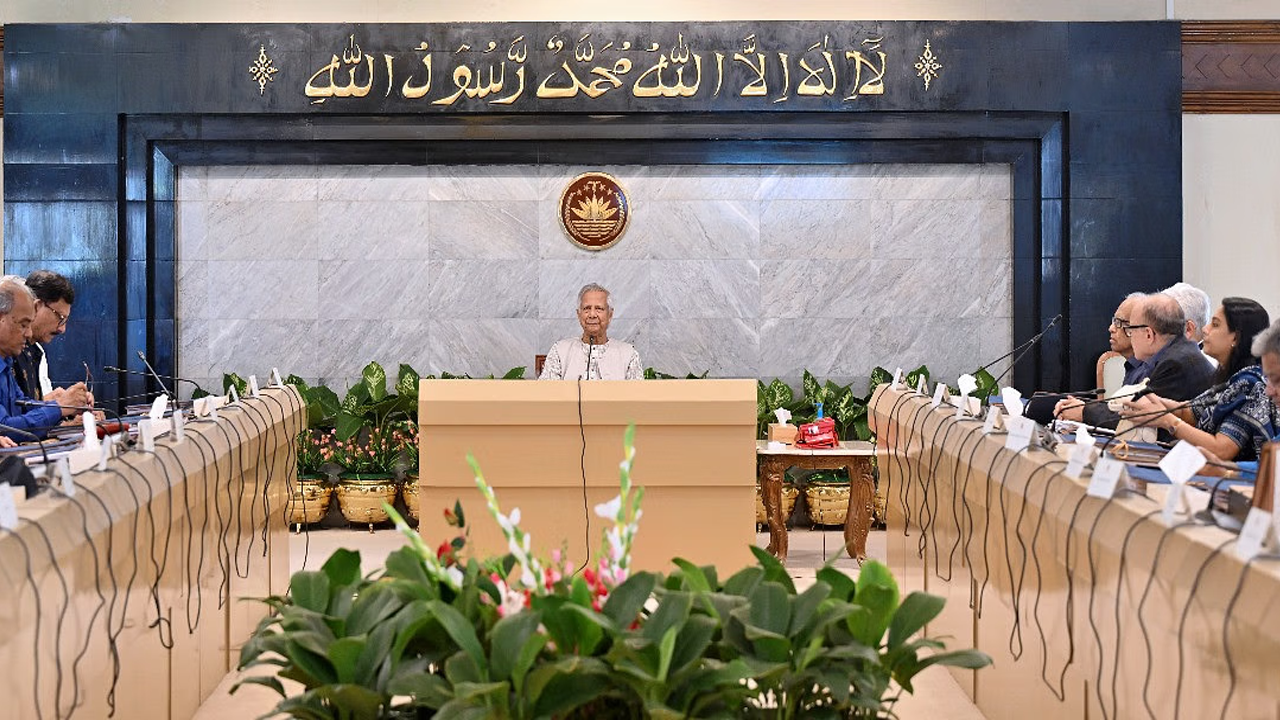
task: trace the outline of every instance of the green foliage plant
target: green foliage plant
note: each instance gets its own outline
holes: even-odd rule
[[[241,650],[240,668],[271,667],[275,674],[249,676],[236,685],[255,684],[273,689],[282,698],[268,717],[351,720],[424,717],[439,718],[886,718],[899,692],[912,690],[912,678],[932,664],[980,669],[991,660],[975,650],[944,652],[941,642],[917,635],[942,609],[943,598],[915,592],[902,599],[889,571],[875,561],[865,563],[856,581],[829,566],[818,571],[814,585],[799,593],[781,562],[755,547],[757,562],[721,580],[716,568],[678,559],[670,576],[631,570],[631,547],[638,532],[643,491],[631,483],[634,427],[625,434],[619,496],[595,509],[606,522],[597,564],[576,575],[560,553],[538,558],[516,508],[505,514],[473,459],[477,484],[508,543],[507,552],[495,558],[468,555],[463,510],[457,502],[445,517],[460,533],[433,549],[391,511],[408,544],[390,554],[384,567],[365,576],[357,553],[339,549],[320,570],[295,573],[288,594],[264,599],[272,611]],[[281,678],[301,683],[301,691],[288,693]]]

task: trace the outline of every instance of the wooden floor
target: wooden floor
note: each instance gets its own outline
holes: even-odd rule
[[[403,544],[403,536],[393,530],[381,530],[370,533],[362,530],[329,529],[291,536],[292,570],[318,569],[333,550],[343,547],[360,551],[365,571],[381,564],[389,553]],[[944,668],[934,667],[926,671],[915,682],[916,696],[904,696],[894,709],[901,720],[931,720],[938,717],[953,720],[986,720]],[[278,697],[267,689],[254,685],[244,686],[233,696],[229,694],[230,688],[241,676],[234,672],[226,677],[210,699],[202,705],[196,716],[197,720],[217,720],[255,717],[269,713]],[[798,529],[791,531],[788,565],[799,588],[812,581],[816,569],[824,564],[826,558],[840,550],[843,542],[840,527],[825,531]],[[868,541],[868,556],[884,561],[886,554],[885,531],[872,531]],[[855,577],[858,565],[846,556],[835,560],[835,566]],[[767,532],[757,535],[757,543],[763,547],[768,543]]]

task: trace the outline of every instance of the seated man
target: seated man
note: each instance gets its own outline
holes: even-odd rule
[[[38,400],[55,400],[69,389],[53,389],[48,373],[48,365],[44,345],[65,331],[74,298],[74,290],[66,277],[48,270],[37,270],[27,275],[26,284],[35,297],[35,317],[31,326],[31,339],[15,361],[14,370],[19,387],[27,397]],[[88,395],[89,405],[93,403],[92,396]]]
[[[621,341],[608,339],[607,331],[613,313],[607,289],[593,283],[585,286],[579,291],[577,316],[582,329],[581,336],[558,340],[547,353],[540,380],[574,380],[579,379],[638,380],[643,378],[643,371],[638,353],[632,345]]]
[[[76,416],[79,412],[74,406],[86,405],[88,400],[83,383],[68,388],[57,398],[56,402],[33,406],[23,405],[29,399],[18,386],[14,372],[15,359],[23,350],[31,336],[31,328],[35,315],[35,298],[20,276],[0,276],[0,426],[0,433],[18,439],[26,439],[28,433],[43,437],[48,429],[59,424],[64,416]]]
[[[1126,377],[1126,381],[1138,382],[1147,378],[1150,392],[1169,399],[1183,401],[1195,397],[1213,384],[1215,370],[1196,344],[1186,337],[1186,319],[1178,302],[1171,296],[1159,293],[1138,299],[1128,325],[1122,329],[1132,343],[1134,359],[1142,363],[1140,372]],[[1103,403],[1085,404],[1077,398],[1067,398],[1056,404],[1055,415],[1059,418],[1084,422],[1097,427],[1115,428],[1120,417]]]

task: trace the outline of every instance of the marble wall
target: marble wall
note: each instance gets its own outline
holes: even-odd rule
[[[709,370],[712,376],[798,379],[803,369],[839,380],[864,382],[871,367],[928,364],[940,377],[953,378],[1011,347],[1011,175],[1006,165],[721,166],[582,167],[520,166],[182,167],[178,185],[178,373],[216,386],[223,372],[266,374],[271,366],[342,389],[371,358],[389,366],[406,361],[424,374],[445,371],[483,375],[529,364],[558,338],[577,333],[575,294],[583,283],[599,282],[612,290],[615,316],[609,335],[635,343],[645,365],[676,374]],[[569,179],[586,170],[610,171],[628,191],[633,205],[631,224],[619,244],[602,252],[581,251],[564,236],[555,216],[556,200]]]

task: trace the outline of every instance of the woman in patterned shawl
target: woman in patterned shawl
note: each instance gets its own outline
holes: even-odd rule
[[[1150,395],[1128,404],[1130,409],[1126,414],[1138,416],[1164,409],[1177,410],[1154,418],[1149,425],[1166,429],[1176,440],[1185,440],[1212,453],[1223,460],[1252,460],[1257,458],[1263,444],[1271,440],[1280,428],[1280,412],[1267,396],[1266,385],[1259,359],[1251,354],[1254,337],[1269,325],[1268,313],[1257,302],[1247,298],[1227,297],[1204,329],[1203,351],[1218,362],[1218,384],[1193,399],[1187,408],[1181,403]]]

